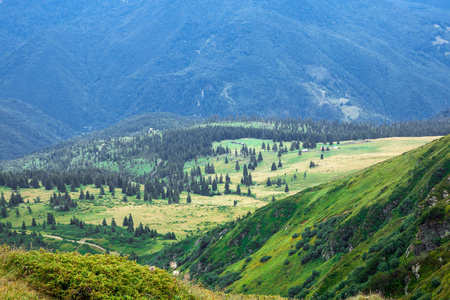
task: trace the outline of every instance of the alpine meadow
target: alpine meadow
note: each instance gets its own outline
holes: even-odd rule
[[[25,1],[0,0],[0,243],[0,299],[129,299],[280,300],[284,299],[415,300],[450,299],[450,2],[443,0],[379,0],[183,1],[179,0]]]

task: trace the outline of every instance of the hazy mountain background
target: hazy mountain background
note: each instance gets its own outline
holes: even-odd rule
[[[25,103],[15,100],[0,100],[0,135],[1,139],[0,146],[0,159],[10,159],[28,154],[36,150],[72,137],[75,133],[70,127],[50,117],[41,111]]]
[[[72,1],[62,0],[22,1],[2,0],[0,7],[0,99],[16,99],[27,103],[76,131],[103,128],[127,117],[146,112],[170,112],[188,116],[243,114],[294,116],[348,120],[399,120],[427,118],[449,107],[450,89],[450,4],[445,0],[375,1],[350,0],[218,1],[181,1],[177,0],[143,1],[134,0]]]

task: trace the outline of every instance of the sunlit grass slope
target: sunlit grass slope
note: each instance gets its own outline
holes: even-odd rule
[[[153,257],[153,261],[165,264],[164,255],[169,255],[183,265],[182,269],[211,287],[223,288],[232,293],[278,294],[291,297],[320,299],[343,298],[359,293],[380,292],[387,297],[406,298],[414,295],[446,300],[450,297],[449,262],[450,208],[448,194],[450,190],[450,135],[436,141],[370,167],[351,176],[310,188],[287,198],[266,206],[239,221],[226,224],[211,231],[207,234],[171,247]]]

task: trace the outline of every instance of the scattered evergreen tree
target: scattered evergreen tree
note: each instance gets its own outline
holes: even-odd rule
[[[31,227],[32,225],[32,227],[36,227],[37,226],[35,218],[33,216],[32,221]]]
[[[288,184],[286,184],[285,189],[286,194],[288,192],[289,192]]]
[[[239,171],[240,169],[239,163],[240,162],[236,161],[235,168],[236,171]]]
[[[241,195],[241,191],[240,186],[238,183],[236,190],[236,195]]]
[[[192,201],[192,200],[189,192],[186,200],[186,201],[189,205]],[[216,187],[217,189],[217,186]]]
[[[229,182],[226,182],[225,185],[224,194],[230,194],[231,192]]]
[[[277,170],[277,166],[276,166],[275,162],[273,162],[271,167],[271,171],[276,171]]]

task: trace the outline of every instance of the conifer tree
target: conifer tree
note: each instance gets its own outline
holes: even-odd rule
[[[271,171],[276,171],[277,170],[277,166],[276,166],[275,162],[273,162],[271,167]]]
[[[238,183],[236,190],[236,195],[241,195],[241,191],[240,186]]]
[[[239,163],[240,162],[236,161],[235,168],[236,171],[239,171],[240,169]]]
[[[80,189],[80,192],[79,199],[82,200],[85,198],[85,193],[84,195],[83,189]]]
[[[272,185],[272,183],[269,177],[268,178],[266,182],[266,186],[268,186],[268,187]]]
[[[189,205],[192,201],[190,194],[189,192],[186,200],[186,201]]]
[[[33,227],[37,226],[35,218],[33,216],[32,221],[31,227],[32,226]]]
[[[229,182],[227,182],[226,181],[225,186],[224,194],[230,194],[231,192],[229,184]]]
[[[105,217],[102,222],[102,226],[107,226],[107,223]]]
[[[286,194],[288,192],[289,192],[288,184],[286,184],[285,189]]]
[[[22,226],[22,230],[26,230],[26,226],[24,221],[23,220]]]
[[[227,172],[225,179],[226,182],[229,183],[230,183],[231,180]]]

